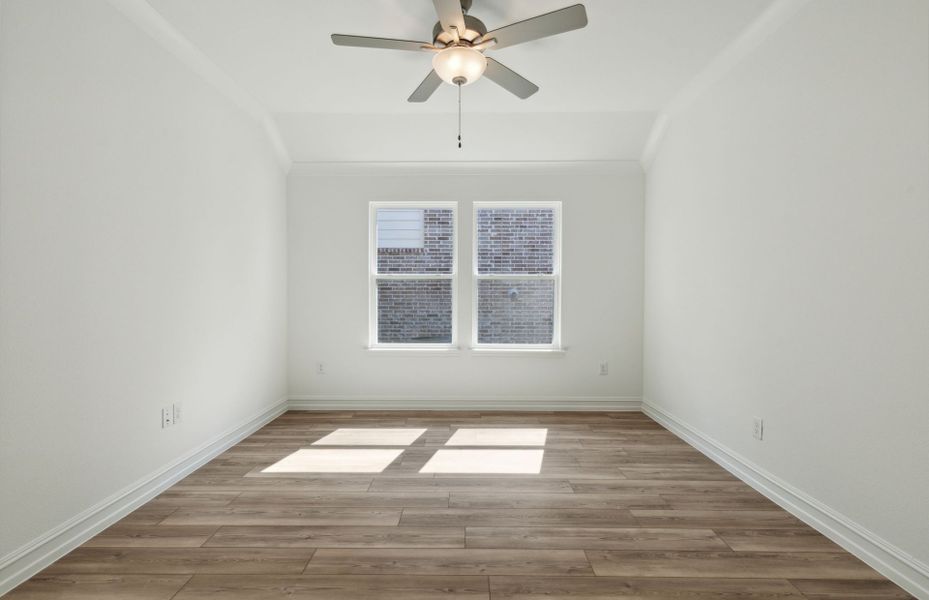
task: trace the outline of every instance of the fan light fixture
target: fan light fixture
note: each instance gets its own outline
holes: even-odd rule
[[[454,85],[467,85],[479,79],[483,74],[487,66],[487,59],[480,51],[464,46],[453,46],[444,49],[434,55],[432,63],[435,71],[444,82]]]
[[[409,98],[408,102],[423,103],[445,82],[458,88],[458,147],[461,148],[461,88],[476,81],[486,74],[487,78],[521,99],[529,98],[539,90],[538,86],[494,59],[483,54],[487,50],[496,50],[571,31],[585,27],[588,22],[585,6],[576,4],[489,31],[482,21],[468,13],[474,0],[431,0],[439,18],[432,29],[431,42],[340,34],[331,34],[334,45],[435,53],[432,61],[433,67]]]

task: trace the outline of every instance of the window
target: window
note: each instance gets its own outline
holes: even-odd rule
[[[370,211],[370,347],[448,347],[457,343],[455,298],[457,273],[456,225],[456,203],[409,203],[373,202]]]
[[[560,238],[561,206],[559,202],[521,203],[475,202],[474,207],[474,253],[472,337],[477,348],[523,348],[560,349]]]

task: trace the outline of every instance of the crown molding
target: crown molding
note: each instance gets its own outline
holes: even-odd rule
[[[212,87],[225,96],[249,116],[257,122],[267,136],[275,156],[285,173],[289,170],[291,163],[289,153],[275,122],[263,105],[241,87],[191,42],[176,29],[145,0],[108,0],[112,7],[121,13]]]
[[[297,161],[292,163],[289,175],[311,177],[317,176],[326,177],[392,176],[431,175],[476,175],[492,173],[523,173],[541,175],[558,175],[566,173],[600,175],[617,175],[642,174],[641,164],[634,160],[620,160],[594,161],[430,161],[426,162],[410,161]]]
[[[661,112],[657,116],[653,124],[643,149],[641,160],[641,164],[643,171],[647,172],[651,166],[670,123],[670,118],[666,112]]]
[[[644,148],[640,162],[645,172],[651,167],[664,136],[675,116],[683,112],[711,88],[747,59],[774,33],[812,0],[775,0],[730,43],[718,54],[663,107],[655,121]]]

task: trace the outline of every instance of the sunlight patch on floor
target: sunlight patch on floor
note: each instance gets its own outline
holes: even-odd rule
[[[544,446],[547,435],[547,429],[543,428],[526,429],[514,428],[487,428],[481,429],[459,428],[446,443],[447,446]]]
[[[311,445],[351,445],[374,446],[408,446],[426,432],[426,428],[340,428],[316,441]]]
[[[540,474],[544,450],[455,450],[438,450],[419,472],[424,473],[490,474]]]
[[[399,457],[403,450],[399,449],[300,449],[274,464],[264,469],[261,473],[380,473]]]

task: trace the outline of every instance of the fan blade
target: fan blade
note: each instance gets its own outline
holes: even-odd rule
[[[460,0],[433,0],[435,8],[444,31],[451,33],[450,29],[455,26],[459,35],[464,33],[466,29]]]
[[[338,34],[332,34],[331,39],[335,45],[344,46],[414,51],[422,51],[425,46],[430,46],[430,43],[386,38],[370,37]]]
[[[585,7],[580,4],[572,6],[541,15],[503,27],[485,34],[482,39],[496,38],[494,49],[498,49],[554,35],[585,27],[588,22]]]
[[[536,93],[540,88],[531,82],[492,58],[487,57],[487,66],[484,75],[491,80],[520,98],[525,99]]]
[[[441,84],[442,80],[436,72],[435,70],[432,70],[411,95],[408,99],[408,102],[412,102],[419,103],[424,102],[429,99],[434,92]]]

